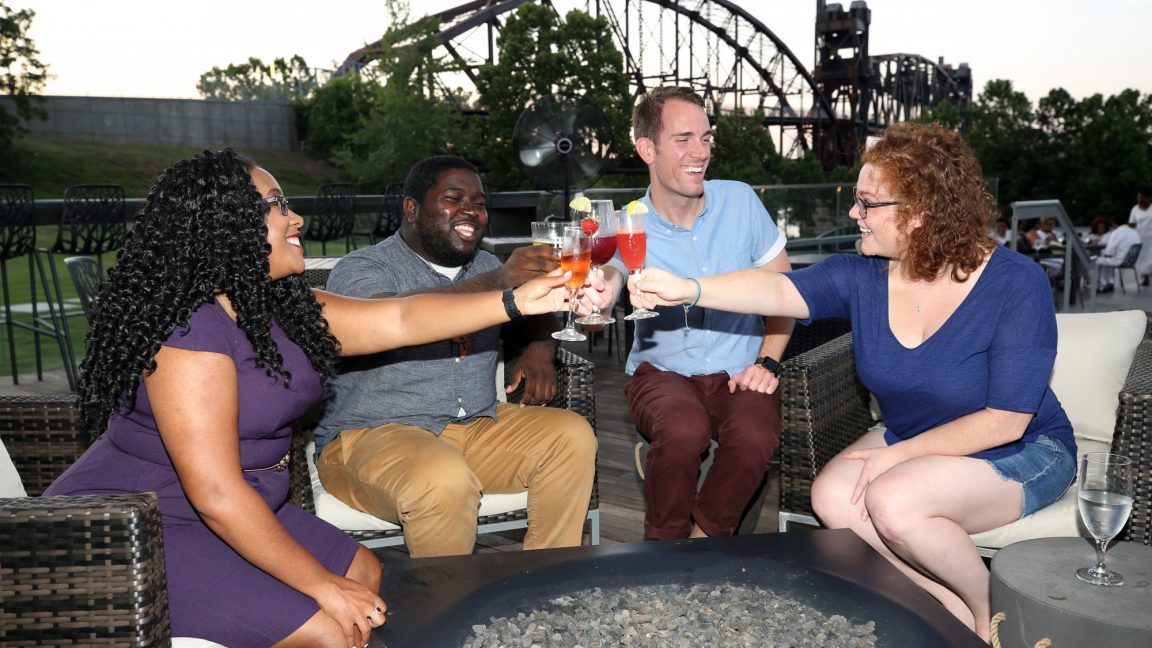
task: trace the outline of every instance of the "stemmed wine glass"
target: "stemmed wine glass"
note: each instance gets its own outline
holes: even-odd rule
[[[1124,583],[1123,575],[1105,568],[1105,558],[1108,542],[1122,530],[1131,512],[1134,500],[1129,457],[1105,453],[1086,453],[1082,459],[1078,479],[1078,503],[1081,516],[1086,527],[1095,540],[1097,559],[1096,566],[1078,569],[1076,574],[1079,579],[1094,585],[1107,586],[1118,586]]]
[[[564,228],[561,240],[560,263],[562,271],[573,273],[565,285],[569,295],[569,308],[564,329],[553,333],[551,337],[566,341],[582,341],[587,339],[585,335],[577,331],[574,326],[574,317],[576,302],[576,293],[583,287],[588,275],[591,259],[592,239],[578,226],[570,226]]]
[[[616,234],[620,256],[629,273],[634,275],[643,268],[646,252],[646,234],[644,226],[644,218],[647,211],[643,204],[633,200],[626,208],[616,211]],[[624,320],[636,320],[655,317],[660,313],[641,306],[626,316]]]
[[[596,223],[596,228],[592,235],[591,266],[590,273],[595,272],[598,267],[609,262],[615,254],[617,247],[617,241],[613,204],[611,200],[591,200],[592,214]],[[591,314],[575,319],[576,323],[583,325],[607,325],[616,321],[614,317],[602,314],[598,306],[594,306]]]

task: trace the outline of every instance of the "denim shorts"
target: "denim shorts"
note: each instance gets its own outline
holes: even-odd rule
[[[1023,487],[1023,496],[1020,516],[1026,516],[1058,500],[1075,480],[1076,472],[1076,459],[1062,443],[1046,435],[1039,435],[1019,452],[1009,456],[986,460],[1001,478],[1021,483]]]

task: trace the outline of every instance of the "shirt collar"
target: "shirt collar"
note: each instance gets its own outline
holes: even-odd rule
[[[647,227],[653,224],[665,231],[673,232],[676,231],[691,231],[691,229],[681,227],[672,223],[657,212],[651,200],[651,185],[649,185],[644,195],[640,200],[649,209],[649,213],[657,216],[646,224]],[[711,202],[712,193],[709,187],[709,181],[704,181],[704,205],[701,211],[697,216],[693,227],[700,224],[710,216]]]

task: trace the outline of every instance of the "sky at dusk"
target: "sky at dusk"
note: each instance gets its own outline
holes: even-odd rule
[[[203,0],[184,2],[145,0],[64,1],[60,0],[7,0],[8,7],[36,11],[30,34],[40,51],[39,59],[56,76],[45,89],[48,95],[197,98],[196,81],[206,71],[257,56],[266,62],[299,54],[313,67],[333,68],[364,43],[377,40],[389,24],[384,1],[282,2]],[[967,62],[973,71],[975,93],[990,79],[1009,79],[1034,102],[1054,87],[1062,87],[1079,99],[1094,94],[1113,95],[1128,87],[1152,94],[1152,0],[1051,0],[1047,2],[991,0],[948,2],[916,0],[871,0],[871,54],[912,53],[953,64]],[[814,66],[815,0],[759,0],[740,4],[778,36],[810,71]],[[463,3],[456,0],[427,0],[413,4],[412,15],[436,12]],[[561,9],[577,3],[556,2]]]

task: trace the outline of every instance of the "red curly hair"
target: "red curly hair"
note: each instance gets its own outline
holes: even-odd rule
[[[900,204],[895,218],[898,229],[906,235],[907,245],[901,267],[910,279],[933,280],[944,268],[950,268],[952,280],[964,282],[996,245],[989,232],[989,225],[998,215],[994,199],[984,186],[981,168],[971,150],[957,133],[937,123],[927,124],[905,122],[891,125],[863,154],[862,163],[872,165],[880,181]],[[921,226],[912,228],[917,216]]]

